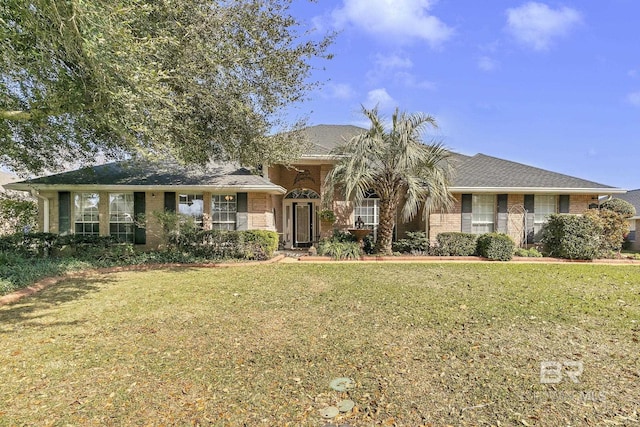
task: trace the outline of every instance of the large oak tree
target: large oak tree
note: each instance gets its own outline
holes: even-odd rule
[[[313,58],[324,57],[332,36],[313,37],[290,13],[290,0],[81,0],[3,0],[0,6],[0,162],[17,170],[41,171],[69,161],[90,160],[98,153],[109,155],[143,154],[160,155],[170,154],[183,161],[205,163],[211,159],[234,159],[246,164],[284,161],[296,153],[297,144],[285,138],[296,134],[283,132],[277,136],[268,136],[275,129],[288,127],[283,108],[303,99],[314,84],[309,78]]]

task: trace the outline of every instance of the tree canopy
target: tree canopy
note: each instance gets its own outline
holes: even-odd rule
[[[441,143],[427,144],[423,142],[423,133],[429,127],[437,127],[436,120],[431,116],[419,113],[409,114],[396,110],[391,119],[388,129],[376,109],[368,110],[363,108],[363,113],[371,122],[369,130],[352,138],[333,152],[342,158],[327,176],[327,188],[330,196],[336,188],[344,192],[345,200],[351,200],[358,203],[370,194],[374,194],[379,200],[379,223],[377,233],[376,252],[386,254],[391,254],[393,231],[396,221],[396,211],[401,207],[402,218],[407,221],[414,217],[423,206],[428,211],[434,208],[449,208],[454,200],[448,188],[453,171],[449,161],[451,154]]]
[[[97,152],[112,156],[139,153],[155,155],[171,154],[182,161],[204,163],[211,159],[237,160],[245,164],[282,161],[295,154],[297,145],[290,140],[295,132],[269,136],[274,128],[291,128],[283,114],[285,106],[303,100],[315,83],[309,81],[312,58],[329,58],[326,52],[332,36],[313,37],[289,12],[291,0],[90,0],[4,0],[0,5],[0,161],[16,170],[38,171],[51,169],[65,161],[94,158]]]

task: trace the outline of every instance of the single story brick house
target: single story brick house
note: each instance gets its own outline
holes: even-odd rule
[[[337,160],[330,152],[337,144],[362,132],[362,128],[345,125],[318,125],[303,130],[310,147],[293,165],[265,165],[259,175],[237,165],[214,163],[205,168],[184,167],[174,163],[155,163],[139,161],[117,162],[9,184],[7,189],[29,191],[39,199],[41,230],[56,233],[111,235],[147,248],[156,247],[161,241],[160,226],[152,212],[170,210],[193,216],[203,229],[261,229],[277,231],[285,248],[306,247],[331,234],[334,227],[346,229],[352,226],[358,216],[375,232],[378,221],[378,200],[373,195],[357,205],[347,201],[333,201],[333,208],[337,218],[335,224],[322,222],[318,214],[323,207],[324,179]],[[457,172],[450,189],[456,201],[452,211],[417,215],[410,223],[397,222],[396,238],[402,238],[407,231],[427,231],[432,241],[440,232],[459,231],[481,234],[492,231],[508,233],[519,244],[532,243],[550,213],[580,214],[591,206],[597,206],[599,196],[625,193],[625,190],[481,154],[470,156],[456,154],[452,157]],[[143,228],[133,219],[144,213],[147,225]]]
[[[630,232],[626,239],[630,242],[630,249],[637,251],[640,251],[640,239],[637,234],[640,229],[640,189],[634,189],[636,190],[631,190],[624,194],[619,194],[614,197],[624,200],[628,202],[634,206],[636,210],[636,215],[629,219]]]

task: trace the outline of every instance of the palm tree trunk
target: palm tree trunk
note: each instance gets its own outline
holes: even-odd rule
[[[393,230],[395,225],[396,203],[391,200],[380,199],[380,204],[379,221],[377,234],[376,253],[383,255],[392,255],[392,246]]]

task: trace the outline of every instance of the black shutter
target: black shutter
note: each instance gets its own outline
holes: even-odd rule
[[[462,194],[461,199],[461,207],[462,211],[461,220],[461,231],[464,233],[472,233],[472,194]]]
[[[526,227],[527,225],[526,234],[527,237],[526,242],[529,243],[534,243],[534,236],[535,232],[534,228],[535,214],[535,195],[524,195],[524,207],[526,211]]]
[[[508,231],[508,194],[497,194],[497,232],[506,234]]]
[[[559,213],[569,213],[570,211],[570,196],[568,195],[560,195],[559,198]]]
[[[58,192],[58,233],[61,235],[68,235],[71,231],[71,192]]]
[[[237,193],[237,212],[242,213],[244,213],[248,212],[248,200],[247,193]]]
[[[165,192],[164,195],[164,206],[165,212],[176,212],[176,193],[174,192]]]
[[[145,215],[146,207],[145,192],[134,192],[134,216],[135,222],[134,227],[134,244],[146,244],[146,228],[138,226],[138,220]]]

